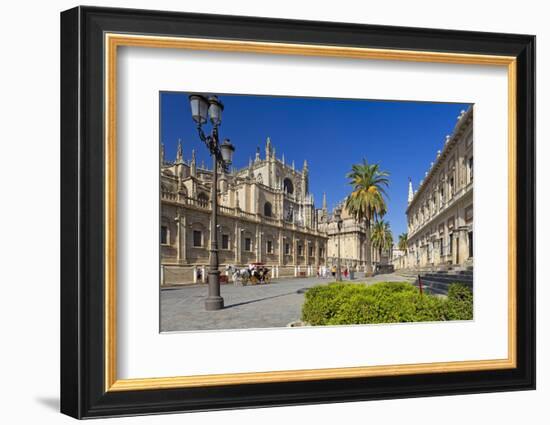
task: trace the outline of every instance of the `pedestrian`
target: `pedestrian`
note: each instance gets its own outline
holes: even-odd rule
[[[332,276],[334,279],[336,275],[336,268],[334,265],[331,270]]]
[[[347,266],[344,270],[344,278],[347,279],[348,275],[348,270]]]

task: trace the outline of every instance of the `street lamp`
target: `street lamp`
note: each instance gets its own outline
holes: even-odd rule
[[[218,130],[222,120],[223,105],[219,99],[215,96],[206,97],[198,94],[191,94],[189,98],[191,110],[191,115],[197,126],[197,130],[200,138],[205,144],[209,151],[213,162],[213,175],[211,192],[212,206],[211,219],[210,250],[210,265],[208,275],[208,295],[205,302],[205,309],[209,311],[222,309],[224,306],[224,301],[220,294],[218,250],[217,223],[217,176],[219,164],[225,171],[231,163],[235,148],[227,138],[220,145]],[[209,117],[212,126],[210,135],[206,135],[203,130],[202,126],[207,123]]]
[[[342,281],[341,273],[340,254],[341,256],[340,249],[340,234],[343,222],[341,215],[342,208],[339,206],[337,206],[334,211],[334,218],[336,221],[338,230],[337,239],[338,250],[337,251],[337,281]]]

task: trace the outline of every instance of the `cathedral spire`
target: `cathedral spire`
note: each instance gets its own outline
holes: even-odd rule
[[[408,202],[409,204],[412,202],[414,194],[413,191],[412,181],[410,177],[409,176],[408,194]]]
[[[196,154],[194,148],[192,151],[191,168],[191,176],[196,177]]]
[[[309,191],[309,182],[308,167],[307,160],[304,160],[304,163],[301,175],[302,184],[301,185],[302,192],[302,196],[305,200]]]
[[[164,165],[165,163],[165,147],[164,143],[161,143],[160,152],[160,161],[161,165]]]
[[[272,147],[270,137],[268,136],[266,140],[265,153],[266,159],[270,159],[270,158],[272,154]]]
[[[322,207],[322,209],[326,211],[327,209],[327,205],[326,192],[323,192]]]
[[[181,139],[178,139],[177,152],[176,157],[176,161],[177,163],[181,163],[183,160],[183,150],[182,146]]]
[[[261,147],[257,146],[255,158],[255,162],[260,161],[260,148]]]

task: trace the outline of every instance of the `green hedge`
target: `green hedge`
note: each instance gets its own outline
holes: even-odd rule
[[[446,320],[471,320],[473,317],[473,294],[469,287],[465,285],[456,283],[451,285],[450,284],[446,306]]]
[[[455,320],[470,320],[473,316],[473,300],[472,293],[468,287],[458,284],[450,285],[449,294],[447,298],[438,297],[426,294],[420,295],[417,288],[408,283],[384,282],[368,286],[361,284],[335,283],[313,287],[306,292],[304,304],[302,308],[302,320],[311,325],[332,325],[409,322]]]

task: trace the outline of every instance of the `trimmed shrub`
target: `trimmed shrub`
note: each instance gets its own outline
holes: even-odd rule
[[[448,296],[445,306],[445,320],[473,320],[473,294],[469,287],[463,284],[455,283],[449,286]]]
[[[361,284],[333,283],[314,287],[307,291],[302,309],[302,320],[311,325],[333,325],[356,324],[389,323],[453,320],[471,320],[472,303],[473,299],[468,288],[454,288],[452,294],[446,299],[427,294],[420,295],[418,289],[409,283],[383,282],[368,286]]]

